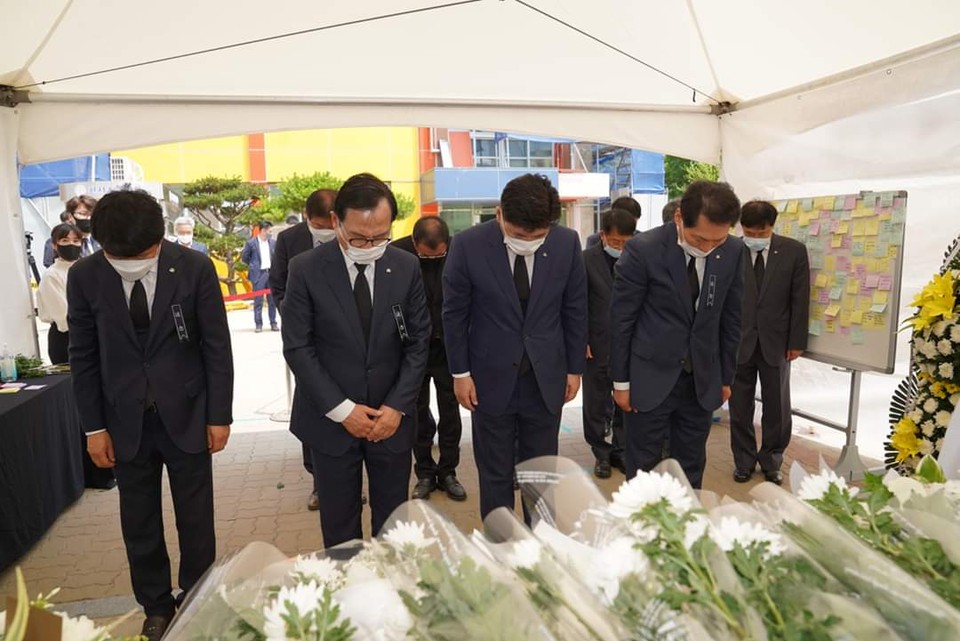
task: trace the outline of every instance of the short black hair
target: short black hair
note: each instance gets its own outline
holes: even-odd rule
[[[428,248],[435,250],[441,244],[450,244],[450,233],[448,225],[443,219],[436,216],[427,216],[419,218],[414,225],[412,232],[412,239],[415,245],[425,244]]]
[[[695,227],[701,215],[705,216],[711,223],[728,225],[732,227],[738,222],[740,214],[740,202],[730,185],[724,182],[696,181],[688,186],[681,199],[680,206],[683,223],[686,227]]]
[[[124,258],[137,256],[164,239],[165,228],[164,217],[160,203],[144,190],[121,190],[108,193],[100,199],[93,213],[91,224],[93,237],[108,254]]]
[[[268,220],[261,220],[257,223],[257,227],[261,228],[261,229],[265,228],[269,228],[273,226],[272,222]]]
[[[71,215],[73,215],[77,207],[82,204],[91,212],[93,212],[98,204],[98,200],[92,196],[86,195],[81,195],[69,199],[66,204],[66,211]]]
[[[632,215],[633,215],[635,220],[640,220],[642,213],[642,209],[640,203],[630,196],[622,196],[613,201],[611,205],[611,210],[618,209],[625,210]]]
[[[635,232],[637,220],[630,211],[624,209],[614,208],[601,213],[601,231],[605,233],[618,233],[624,235],[631,235]]]
[[[672,222],[674,219],[676,211],[680,208],[680,199],[674,199],[667,202],[662,209],[662,223]]]
[[[82,232],[74,225],[67,223],[62,223],[53,227],[51,231],[51,240],[54,245],[60,240],[67,237],[72,233],[82,238]]]
[[[61,223],[65,223],[68,219],[72,218],[72,213],[66,210],[65,210],[60,213],[59,218],[61,222]]]
[[[741,226],[749,228],[761,228],[768,225],[772,226],[776,223],[778,212],[776,208],[770,202],[759,200],[753,200],[744,204],[741,209]]]
[[[528,173],[515,178],[507,183],[501,195],[500,205],[504,220],[526,231],[534,231],[548,227],[560,220],[561,209],[558,193],[546,176]]]
[[[328,216],[334,209],[338,191],[333,189],[318,189],[311,193],[308,197],[305,204],[305,212],[308,219],[312,219],[324,216]]]
[[[334,211],[340,221],[344,221],[347,209],[354,209],[367,210],[375,208],[383,199],[387,200],[391,210],[391,221],[396,220],[398,213],[397,201],[389,186],[377,177],[369,173],[361,173],[351,177],[342,185],[335,198]]]

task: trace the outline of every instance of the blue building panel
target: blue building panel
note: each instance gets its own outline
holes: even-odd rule
[[[545,175],[554,186],[558,186],[559,174],[557,169],[541,168],[532,169],[524,168],[503,169],[497,168],[469,168],[436,168],[424,174],[421,181],[422,196],[423,202],[498,202],[504,186],[512,179],[531,172]]]
[[[65,160],[25,165],[20,168],[20,194],[22,198],[31,198],[59,196],[59,186],[64,183],[83,182],[94,180],[110,181],[110,169],[109,154],[99,154],[95,156],[86,156]]]

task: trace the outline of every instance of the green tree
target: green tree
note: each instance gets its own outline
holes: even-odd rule
[[[210,225],[214,220],[222,229],[213,229],[213,234],[209,241],[209,250],[213,256],[224,261],[227,266],[227,276],[224,280],[231,294],[236,294],[236,271],[239,261],[240,251],[246,241],[237,232],[242,225],[256,222],[263,214],[255,204],[266,196],[266,190],[263,186],[245,182],[238,177],[224,178],[209,176],[187,184],[183,187],[183,205],[193,211],[198,219],[205,225]]]
[[[667,155],[664,160],[665,180],[669,199],[679,198],[690,183],[699,180],[717,181],[719,177],[719,168],[715,165]]]
[[[414,198],[403,193],[394,192],[398,206],[398,219],[405,219],[416,211],[416,202]]]

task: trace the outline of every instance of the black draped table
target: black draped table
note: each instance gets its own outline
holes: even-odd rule
[[[69,375],[55,375],[21,381],[29,385],[46,385],[43,389],[31,391],[23,390],[13,394],[0,394],[0,572],[12,565],[38,541],[64,510],[80,497],[84,490],[84,454],[82,433]]]

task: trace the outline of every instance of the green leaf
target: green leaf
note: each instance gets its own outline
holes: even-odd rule
[[[928,454],[923,457],[916,469],[915,478],[929,484],[938,483],[945,483],[947,480],[942,468],[934,458]]]
[[[26,628],[29,615],[30,603],[23,575],[21,570],[18,566],[15,571],[16,581],[16,592],[17,604],[12,616],[7,619],[4,641],[22,641],[26,633]]]

